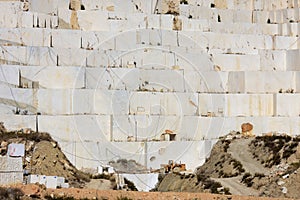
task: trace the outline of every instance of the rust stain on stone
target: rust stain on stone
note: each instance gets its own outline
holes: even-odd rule
[[[80,29],[80,27],[78,23],[77,11],[72,11],[71,17],[70,20],[70,24],[72,29]]]

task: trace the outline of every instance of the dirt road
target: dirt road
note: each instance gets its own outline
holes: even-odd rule
[[[253,159],[253,155],[250,153],[248,144],[253,140],[251,139],[236,139],[238,140],[233,140],[230,145],[228,151],[228,153],[230,153],[234,159],[238,160],[242,164],[245,171],[250,173],[253,175],[256,173],[266,173],[267,169],[262,166],[257,160]],[[230,192],[235,195],[239,195],[258,196],[260,192],[252,188],[250,188],[241,183],[242,176],[237,176],[239,177],[227,178],[222,178],[214,179],[214,180],[219,182],[225,187],[229,188]]]
[[[264,174],[268,172],[268,170],[259,162],[253,158],[253,156],[250,151],[248,146],[252,140],[253,139],[235,139],[237,140],[233,140],[230,145],[228,151],[232,156],[235,159],[241,162],[246,172],[248,172],[252,174],[253,175],[256,173],[262,173]]]
[[[240,195],[255,196],[259,196],[259,192],[257,190],[247,187],[241,183],[240,182],[241,176],[237,176],[239,177],[225,178],[213,178],[213,180],[214,180],[221,183],[222,185],[223,186],[229,188],[230,193],[234,195]]]

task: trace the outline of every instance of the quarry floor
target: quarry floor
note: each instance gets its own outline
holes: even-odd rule
[[[46,189],[38,185],[33,184],[25,185],[20,184],[11,186],[10,187],[18,188],[23,191],[25,195],[24,195],[22,199],[32,199],[29,197],[32,197],[44,199],[45,197],[55,199],[61,199],[73,197],[75,199],[137,199],[172,199],[183,200],[187,199],[216,200],[253,200],[257,199],[262,200],[270,200],[283,199],[281,198],[277,198],[255,197],[246,196],[224,195],[219,195],[203,193],[169,192],[138,192],[126,191],[106,190],[84,189],[73,188],[65,189]]]

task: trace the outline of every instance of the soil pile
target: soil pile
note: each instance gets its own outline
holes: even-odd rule
[[[300,137],[292,137],[284,134],[280,134],[252,137],[245,137],[240,134],[233,136],[220,138],[213,148],[209,157],[203,165],[198,168],[194,174],[188,176],[181,174],[168,174],[162,177],[156,189],[159,191],[175,191],[198,192],[223,193],[247,196],[259,196],[283,198],[300,198],[300,141]]]
[[[7,151],[7,146],[11,143],[25,144],[25,148],[24,167],[30,174],[37,174],[51,176],[60,176],[64,177],[69,184],[74,187],[82,187],[85,182],[89,181],[89,175],[82,172],[76,169],[70,162],[63,153],[60,148],[56,141],[54,141],[48,133],[37,133],[32,131],[28,129],[24,129],[17,131],[12,131],[8,132],[3,125],[3,123],[0,123],[0,145],[1,155],[6,155]]]

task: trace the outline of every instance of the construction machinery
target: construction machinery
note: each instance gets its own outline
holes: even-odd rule
[[[169,172],[173,173],[172,172],[178,173],[184,171],[186,171],[186,165],[181,163],[180,161],[180,163],[176,163],[172,160],[169,160],[168,164],[161,164],[161,173],[171,173]]]

